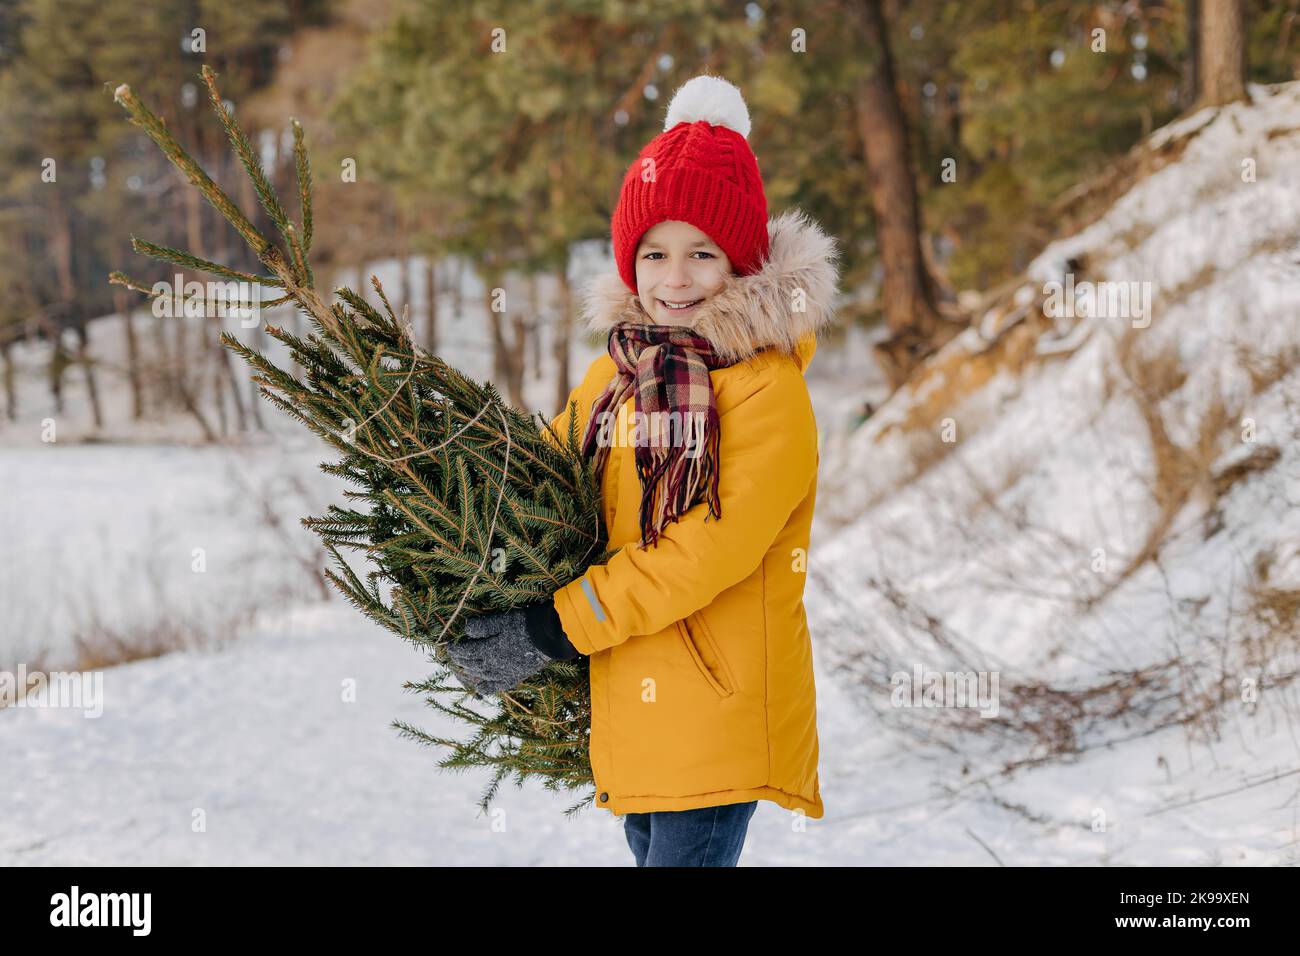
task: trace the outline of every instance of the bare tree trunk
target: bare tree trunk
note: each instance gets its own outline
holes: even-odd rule
[[[157,407],[168,408],[180,397],[173,380],[171,352],[168,341],[168,324],[170,320],[160,316],[155,316],[153,325],[154,331],[152,341],[156,351],[156,382],[153,382],[153,402]]]
[[[1247,99],[1245,87],[1245,34],[1243,0],[1203,0],[1201,7],[1200,105],[1222,105]]]
[[[437,312],[438,294],[436,270],[436,263],[432,254],[427,254],[424,261],[425,272],[426,308],[424,341],[429,352],[436,354],[437,350]]]
[[[218,373],[225,381],[225,393],[228,394],[234,407],[237,427],[240,432],[249,431],[248,416],[240,384],[240,374],[235,364],[236,359],[233,353],[222,345],[218,334],[214,342],[217,353]],[[218,234],[222,236],[218,262],[232,262],[232,254],[227,230],[218,230]],[[233,170],[236,161],[230,157],[227,166]],[[217,394],[218,402],[222,401],[221,391],[218,387]]]
[[[3,366],[3,388],[6,405],[6,417],[11,421],[15,421],[17,417],[17,404],[15,371],[12,354],[13,341],[5,341],[0,346],[0,362]]]
[[[74,332],[77,342],[76,359],[83,369],[90,406],[95,427],[97,430],[103,427],[104,422],[92,360],[90,354],[86,324],[85,320],[79,320],[74,327]]]
[[[933,282],[925,267],[920,240],[920,219],[917,192],[912,170],[906,123],[898,97],[886,23],[879,0],[862,0],[860,18],[867,47],[877,55],[874,71],[858,87],[856,99],[859,134],[864,148],[883,274],[881,299],[893,346],[885,351],[887,370],[895,387],[903,381],[926,350],[936,325]]]
[[[188,411],[196,407],[196,399],[194,393],[195,384],[190,377],[189,369],[190,365],[189,357],[190,339],[184,315],[178,314],[168,319],[171,336],[171,363],[170,370],[171,386],[182,407]],[[208,430],[206,420],[203,424],[206,437]]]
[[[204,414],[196,398],[195,391],[188,386],[178,377],[176,383],[177,390],[184,408],[195,420],[203,433],[205,441],[209,443],[215,443],[219,440],[219,436],[214,430]]]
[[[1186,53],[1185,66],[1179,90],[1180,105],[1184,109],[1191,109],[1197,101],[1200,89],[1201,21],[1200,0],[1185,0],[1186,32]]]
[[[364,261],[357,263],[357,277],[354,291],[364,299],[369,300],[368,291],[371,287],[368,274],[368,263]]]
[[[235,410],[237,426],[240,432],[248,431],[248,414],[239,385],[239,375],[235,366],[235,356],[227,349],[218,342],[218,347],[222,354],[219,358],[221,373],[226,380],[227,386],[226,390],[232,401]]]
[[[221,355],[217,354],[212,356],[212,360],[205,364],[208,380],[211,384],[212,394],[216,410],[219,433],[224,437],[228,437],[230,433],[230,425],[223,393],[223,385],[227,380],[224,369],[225,364]]]
[[[219,436],[203,413],[199,397],[201,384],[198,374],[191,369],[190,340],[188,325],[190,317],[185,316],[182,295],[177,303],[182,305],[177,314],[163,322],[171,322],[175,326],[172,356],[168,366],[171,385],[183,408],[194,418],[207,442],[217,442]],[[200,199],[195,190],[186,190],[183,195],[186,239],[195,255],[203,256],[205,245],[202,238]],[[202,324],[200,324],[200,344],[202,345]],[[208,350],[202,349],[200,354],[208,354]]]
[[[170,393],[195,420],[207,442],[217,442],[218,436],[202,411],[195,386],[191,384],[186,373],[188,362],[185,352],[188,337],[181,333],[185,326],[185,318],[181,316],[159,319],[159,341],[163,343],[167,324],[172,324],[177,330],[172,346],[175,354],[166,357],[166,345],[162,345],[164,360],[163,366]]]
[[[504,387],[507,399],[514,405],[521,408],[524,404],[522,389],[523,369],[523,352],[526,342],[526,332],[519,310],[515,309],[511,325],[514,331],[514,343],[508,343],[506,339],[504,313],[494,310],[494,290],[501,287],[501,274],[494,266],[486,265],[483,270],[485,280],[484,291],[484,304],[489,320],[493,344],[493,377],[499,387]]]
[[[573,296],[571,285],[568,276],[568,258],[567,254],[557,271],[558,290],[559,294],[558,311],[552,345],[552,358],[557,370],[556,391],[556,405],[557,413],[562,412],[571,390],[569,368]]]
[[[411,253],[409,239],[409,220],[399,211],[395,213],[396,251],[399,267],[399,300],[394,307],[399,319],[405,314],[410,316],[413,312],[410,308],[413,292],[413,282],[411,266]]]
[[[463,316],[464,304],[464,299],[463,295],[466,264],[465,257],[458,257],[456,265],[457,266],[452,288],[453,304],[453,314],[455,319],[459,319]]]
[[[58,273],[61,290],[66,290],[70,284],[70,266],[71,240],[68,232],[61,198],[56,191],[51,207],[51,217],[49,224],[51,229],[50,244]],[[49,367],[49,383],[56,411],[60,415],[64,412],[63,391],[63,378],[67,367],[71,362],[64,346],[62,316],[54,315],[49,324],[49,332],[53,346]],[[61,295],[68,296],[68,291],[62,291]]]
[[[175,323],[174,380],[186,408],[196,407],[201,381],[201,369],[193,369],[191,363],[189,318],[181,308],[173,319]],[[205,257],[201,225],[201,196],[194,189],[186,189],[182,195],[184,206],[184,218],[188,248],[200,257]],[[203,338],[202,325],[203,319],[199,319],[201,340]],[[207,424],[205,420],[203,424],[206,432]],[[181,281],[186,281],[183,272]]]
[[[527,338],[529,358],[533,378],[540,378],[543,371],[542,366],[540,324],[541,309],[538,277],[536,273],[530,273],[528,277],[528,308],[526,326],[528,334]]]
[[[142,420],[144,413],[143,387],[139,354],[139,346],[134,325],[134,316],[130,306],[129,296],[125,287],[114,285],[112,293],[115,313],[119,316],[124,332],[127,362],[127,373],[131,399],[131,416],[133,421]]]
[[[86,319],[77,306],[78,301],[74,259],[72,211],[60,200],[56,199],[50,223],[52,228],[52,248],[65,317],[70,318],[77,341],[76,360],[82,367],[87,387],[87,395],[96,429],[103,428],[103,418],[93,366],[89,352]]]
[[[525,407],[525,398],[523,388],[525,368],[525,357],[530,339],[527,317],[519,310],[515,310],[512,324],[514,331],[514,346],[510,351],[510,378],[507,384],[511,403],[521,409]]]
[[[62,329],[54,328],[52,338],[53,346],[48,370],[49,374],[50,386],[55,408],[56,414],[63,415],[65,408],[63,398],[63,377],[67,367],[71,364],[63,339]]]
[[[502,327],[501,314],[495,311],[495,297],[494,290],[499,287],[498,275],[484,271],[484,307],[488,315],[493,347],[493,377],[497,383],[504,384],[508,378],[507,348]]]

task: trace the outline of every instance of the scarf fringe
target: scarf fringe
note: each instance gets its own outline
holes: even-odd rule
[[[689,420],[689,428],[696,434],[683,436],[687,443],[693,437],[702,451],[693,458],[683,453],[673,457],[665,449],[655,449],[647,462],[638,458],[637,469],[643,491],[639,517],[643,544],[654,545],[668,523],[676,521],[701,498],[708,504],[707,518],[721,519],[719,488],[720,430],[716,415],[714,411],[697,424],[694,415]]]
[[[721,518],[719,482],[720,460],[720,422],[707,373],[730,364],[718,358],[707,340],[676,327],[659,327],[621,323],[610,334],[609,353],[616,363],[616,375],[594,403],[582,444],[582,453],[595,459],[598,474],[603,474],[610,445],[597,442],[605,413],[616,414],[631,392],[635,397],[636,411],[644,413],[643,400],[650,413],[680,412],[684,423],[680,442],[658,445],[654,434],[635,448],[636,468],[642,491],[639,512],[642,549],[656,544],[666,525],[675,521],[700,498],[708,502],[708,517]],[[707,385],[708,400],[695,406],[673,406],[667,399],[670,387],[692,393],[691,385]],[[685,446],[700,449],[693,458],[685,454]],[[682,375],[690,379],[683,386]],[[642,355],[648,347],[655,351]]]

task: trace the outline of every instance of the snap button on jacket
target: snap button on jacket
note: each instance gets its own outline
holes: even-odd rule
[[[613,557],[556,592],[554,602],[568,639],[588,657],[592,706],[590,754],[600,806],[616,814],[697,808],[763,799],[819,819],[824,811],[819,789],[816,700],[811,643],[803,603],[819,459],[817,426],[803,375],[816,349],[816,331],[829,321],[836,286],[835,243],[801,213],[793,210],[769,221],[770,255],[758,273],[732,277],[698,308],[693,327],[735,364],[709,372],[720,420],[720,519],[705,520],[708,504],[698,503],[666,527],[656,546],[640,549],[638,514],[641,491],[630,443],[612,447],[601,479],[605,516]],[[602,276],[589,287],[584,309],[587,327],[605,334],[617,321],[650,321],[617,274]],[[606,353],[595,360],[569,398],[576,401],[581,435],[593,403],[616,372]],[[631,397],[619,409],[615,435],[630,435]],[[568,404],[551,426],[563,437],[569,428]]]

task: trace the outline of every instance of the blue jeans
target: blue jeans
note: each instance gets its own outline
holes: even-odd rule
[[[625,814],[625,836],[639,866],[693,867],[698,866],[736,866],[746,837],[749,822],[757,807],[758,800],[741,803],[679,811],[665,811]]]

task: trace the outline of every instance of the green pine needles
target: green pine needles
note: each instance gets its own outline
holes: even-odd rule
[[[556,663],[509,692],[478,699],[455,679],[445,647],[463,635],[463,621],[472,614],[509,609],[545,597],[610,557],[601,516],[599,483],[592,463],[580,454],[575,413],[565,436],[508,405],[490,383],[479,384],[415,345],[409,321],[397,317],[377,279],[372,278],[383,312],[348,288],[335,289],[338,300],[328,306],[315,294],[309,258],[312,237],[311,176],[300,124],[292,123],[302,228],[289,218],[248,142],[218,93],[214,72],[202,68],[210,102],[282,243],[269,240],[175,140],[163,122],[122,85],[114,97],[182,173],[237,230],[266,268],[266,275],[248,273],[132,237],[135,251],[196,271],[275,290],[278,296],[261,305],[295,303],[316,330],[304,339],[276,326],[266,327],[304,369],[302,381],[224,331],[220,341],[247,361],[261,394],[336,450],[341,457],[320,467],[356,488],[343,492],[350,505],[329,505],[327,515],[302,519],[323,540],[339,569],[325,571],[330,581],[366,616],[425,650],[440,669],[429,679],[403,686],[425,694],[429,705],[472,726],[473,734],[463,741],[434,736],[402,721],[393,721],[401,735],[448,751],[438,764],[445,769],[490,768],[492,778],[479,804],[486,812],[503,779],[535,779],[549,790],[594,790],[588,752],[590,704],[586,659]],[[344,548],[363,552],[375,568],[359,578],[341,554]],[[116,271],[109,280],[154,296],[161,294]],[[589,806],[594,791],[566,813]]]

